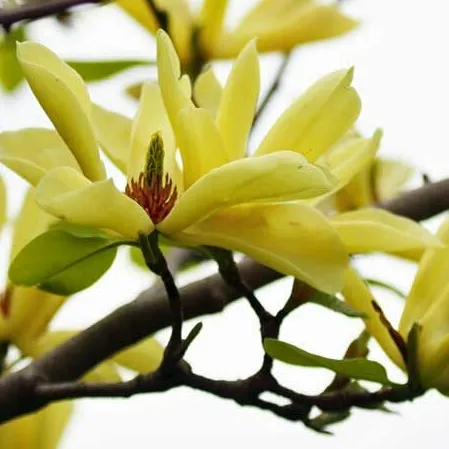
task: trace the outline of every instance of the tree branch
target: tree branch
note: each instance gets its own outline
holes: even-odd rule
[[[36,394],[36,385],[52,382],[56,383],[73,381],[79,378],[99,363],[148,336],[170,325],[171,317],[166,294],[150,289],[140,294],[134,301],[123,306],[58,347],[32,362],[28,367],[0,378],[0,423],[44,406],[46,401]],[[236,289],[227,285],[217,273],[179,289],[186,319],[222,311],[230,303],[239,298],[240,294]],[[442,212],[449,208],[449,179],[405,193],[391,202],[379,205],[383,208],[413,219],[422,220]],[[241,275],[248,287],[255,290],[282,277],[280,273],[256,263],[248,258],[238,264]],[[261,409],[269,405],[260,403]],[[361,403],[365,400],[363,395]]]

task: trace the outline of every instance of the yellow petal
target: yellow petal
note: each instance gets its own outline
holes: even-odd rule
[[[315,205],[321,204],[330,195],[335,194],[335,203],[338,210],[343,211],[370,205],[374,202],[371,175],[371,166],[379,147],[382,131],[376,131],[371,139],[354,138],[349,140],[345,139],[344,143],[338,146],[318,159],[317,164],[327,168],[338,180],[336,186],[327,194],[323,197],[310,201]]]
[[[139,373],[147,373],[155,371],[159,366],[162,360],[164,349],[155,338],[149,338],[119,353],[113,357],[113,360],[120,365]]]
[[[190,107],[183,110],[179,117],[179,126],[178,141],[183,163],[184,183],[185,190],[199,179],[213,169],[219,167],[229,161],[219,131],[210,114],[206,110]]]
[[[117,0],[116,4],[124,10],[139,23],[145,28],[153,34],[155,34],[159,26],[158,22],[146,0]]]
[[[17,131],[6,132],[0,133],[0,161],[9,168],[33,185],[37,185],[41,178],[50,170],[57,167],[67,166],[79,171],[81,170],[75,158],[63,141],[55,131],[41,128],[31,128]]]
[[[325,5],[309,0],[265,0],[258,3],[232,32],[222,38],[216,56],[229,57],[236,54],[246,43],[254,37],[258,37],[258,46],[261,52],[274,51],[287,51],[299,44],[328,38],[341,35],[353,29],[358,24],[354,20],[342,14],[337,6]]]
[[[418,223],[383,210],[366,208],[337,215],[331,218],[331,222],[350,253],[358,253],[378,251],[381,252],[393,252],[411,250],[419,248],[436,247],[441,246],[441,241]]]
[[[360,100],[356,91],[350,86],[353,76],[353,69],[338,71],[324,77],[316,83],[297,100],[282,114],[256,151],[258,155],[280,150],[294,150],[306,156],[309,161],[313,162],[341,138],[352,125],[358,116],[361,108]]]
[[[13,235],[12,248],[10,258],[12,260],[22,248],[38,235],[46,231],[51,224],[55,222],[55,218],[44,211],[37,205],[35,195],[35,189],[29,189],[26,195],[20,211],[13,223]]]
[[[343,273],[347,266],[348,259],[347,254],[340,240],[323,215],[315,209],[299,204],[278,204],[276,205],[257,205],[239,206],[218,212],[172,237],[185,243],[211,245],[241,252],[266,265],[285,274],[294,276],[320,290],[333,294],[342,288]]]
[[[131,136],[131,130],[132,122],[129,118],[103,108],[100,105],[92,104],[93,122],[96,136],[104,152],[108,157],[117,167],[122,173],[126,174],[129,157],[129,151]]]
[[[117,232],[125,237],[136,238],[139,232],[150,232],[153,228],[151,221],[143,209],[135,202],[119,191],[110,179],[100,182],[92,183],[74,170],[69,168],[60,168],[52,171],[42,179],[37,188],[36,199],[39,205],[47,212],[71,223],[109,229]]]
[[[228,5],[228,0],[204,0],[200,16],[200,41],[203,48],[209,49],[209,54],[213,49],[222,32],[223,25]]]
[[[8,330],[9,338],[17,343],[18,340],[31,340],[35,339],[44,333],[52,319],[64,302],[65,298],[42,291],[36,288],[11,285],[9,288],[11,305],[8,320]]]
[[[7,199],[6,188],[3,180],[0,175],[0,232],[7,219]]]
[[[105,177],[104,167],[99,157],[99,153],[91,123],[91,105],[87,90],[81,77],[55,54],[44,46],[33,42],[25,42],[17,45],[18,58],[22,66],[26,78],[37,99],[76,158],[85,175],[92,180],[99,180]]]
[[[63,401],[51,405],[37,413],[40,417],[39,428],[39,442],[40,444],[39,449],[57,449],[57,448],[72,415],[74,404],[73,402]]]
[[[344,278],[344,285],[342,293],[347,303],[359,311],[365,314],[364,322],[368,331],[376,340],[389,357],[400,367],[404,370],[404,363],[401,355],[397,347],[387,329],[382,322],[381,318],[376,310],[373,306],[374,297],[362,279],[357,274],[353,268],[349,267],[345,273]]]
[[[409,179],[411,178],[415,171],[413,167],[403,162],[391,159],[381,158],[377,159],[373,168],[374,171],[373,176],[375,180],[375,190],[378,201],[386,201],[394,197],[398,194]]]
[[[324,193],[329,190],[332,186],[325,174],[319,167],[310,164],[299,154],[286,151],[280,151],[269,155],[238,160],[222,166],[208,173],[184,192],[172,211],[164,221],[158,225],[158,229],[168,234],[180,231],[217,210],[231,206],[255,201],[264,202],[295,200],[313,197]]]
[[[7,449],[22,449],[26,448],[33,449],[39,448],[39,414],[32,414],[19,418],[0,426],[0,447]]]
[[[449,246],[441,248],[428,248],[420,262],[413,284],[406,302],[400,323],[400,333],[406,336],[415,322],[419,322],[433,304],[437,302],[439,297],[442,295],[448,285],[449,259]],[[449,245],[449,220],[446,219],[438,230],[437,235],[444,244]]]
[[[160,132],[163,139],[165,155],[164,160],[164,171],[168,173],[172,179],[176,179],[176,158],[175,160],[176,149],[173,131],[167,114],[164,105],[159,87],[153,83],[145,83],[142,89],[138,110],[133,122],[131,136],[131,150],[128,165],[128,178],[138,179],[139,175],[145,168],[147,156],[152,135],[158,132]]]
[[[194,95],[195,103],[200,107],[207,110],[215,119],[219,107],[222,95],[223,89],[214,72],[211,67],[201,73],[195,81],[194,90]]]
[[[217,124],[224,141],[225,148],[231,160],[240,158],[244,156],[246,152],[246,144],[254,117],[260,88],[260,75],[259,62],[255,42],[253,41],[244,48],[235,62],[226,84],[224,88],[217,116]]]
[[[181,74],[180,61],[172,42],[166,33],[161,30],[157,34],[157,62],[159,83],[166,109],[176,135],[178,138],[179,120],[179,115],[182,110],[193,105],[192,101],[186,92],[180,81]]]

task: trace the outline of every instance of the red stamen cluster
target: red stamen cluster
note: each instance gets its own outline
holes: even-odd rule
[[[3,293],[0,293],[0,312],[3,316],[4,318],[8,318],[10,314],[11,308],[11,293],[8,287]]]
[[[171,211],[177,199],[177,190],[168,174],[165,175],[165,183],[162,176],[152,176],[149,184],[146,173],[141,172],[137,181],[132,178],[127,185],[125,191],[126,195],[138,203],[147,213],[155,225],[161,222]]]

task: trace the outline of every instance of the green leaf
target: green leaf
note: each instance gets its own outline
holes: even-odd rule
[[[307,421],[306,426],[318,432],[333,435],[326,428],[331,425],[339,423],[345,420],[350,417],[350,410],[344,410],[337,412],[324,412],[314,418]]]
[[[361,358],[356,358],[340,360],[326,358],[315,354],[310,353],[290,344],[274,339],[264,339],[265,352],[273,358],[292,365],[307,367],[325,368],[349,378],[377,382],[384,385],[396,385],[388,379],[385,368],[379,363]]]
[[[155,61],[141,60],[117,60],[95,61],[80,61],[66,60],[66,63],[76,70],[86,82],[91,82],[100,81],[134,67],[143,66],[155,65]]]
[[[345,302],[337,298],[336,296],[317,291],[308,301],[309,302],[322,306],[336,312],[352,318],[363,318],[367,315],[358,311]]]
[[[23,72],[16,55],[16,41],[23,42],[26,38],[25,32],[23,27],[18,27],[0,37],[0,83],[6,92],[12,92],[20,84],[24,78]]]
[[[390,291],[398,296],[403,299],[405,299],[407,295],[402,291],[396,287],[392,285],[376,279],[369,278],[365,278],[364,280],[368,285],[385,289]]]
[[[130,242],[125,240],[113,240],[109,238],[91,237],[81,237],[61,229],[52,229],[40,235],[23,248],[13,261],[9,270],[9,278],[14,284],[29,286],[37,286],[42,289],[59,295],[68,296],[84,289],[96,282],[109,268],[112,264],[116,254],[117,247]]]
[[[69,223],[65,221],[59,221],[50,226],[50,229],[55,230],[60,230],[79,238],[96,238],[111,239],[111,236],[106,232],[98,228],[80,225]]]

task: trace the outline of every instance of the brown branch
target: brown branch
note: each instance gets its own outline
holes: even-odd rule
[[[9,29],[12,25],[21,21],[30,20],[34,20],[49,16],[56,15],[66,12],[70,8],[86,4],[99,3],[104,0],[51,0],[44,2],[30,2],[14,8],[0,8],[0,25],[7,29]]]
[[[169,306],[165,294],[154,292],[150,289],[71,339],[36,360],[23,370],[6,375],[0,379],[0,423],[41,407],[45,402],[35,394],[36,385],[51,382],[69,382],[79,378],[99,363],[111,357],[117,352],[170,325],[171,321]],[[217,273],[180,289],[186,319],[219,312],[239,297],[239,293],[233,288],[225,284]],[[449,207],[449,179],[433,184],[426,185],[412,192],[405,193],[399,198],[389,203],[381,204],[383,208],[410,218],[425,219],[444,211]],[[282,275],[249,259],[239,262],[239,270],[248,287],[255,290],[280,278]],[[260,403],[261,408],[267,405]]]

